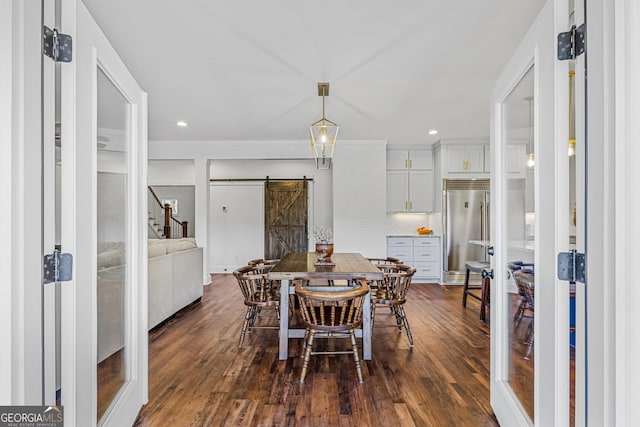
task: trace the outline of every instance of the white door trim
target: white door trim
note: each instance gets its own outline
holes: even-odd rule
[[[137,84],[84,5],[80,0],[62,0],[61,32],[72,35],[74,42],[74,62],[62,65],[62,165],[62,195],[61,242],[64,250],[74,254],[74,280],[62,284],[62,403],[65,407],[65,425],[72,426],[94,425],[97,421],[97,336],[96,289],[97,217],[96,213],[97,163],[96,147],[97,127],[97,73],[99,67],[129,102],[130,114],[128,165],[129,190],[128,194],[127,233],[128,239],[125,324],[130,326],[125,333],[126,382],[101,420],[100,426],[122,426],[132,424],[142,404],[147,401],[147,231],[147,97]]]
[[[15,22],[13,18],[15,2],[4,1],[0,3],[0,51],[11,56],[12,60],[8,61],[0,61],[0,200],[13,200],[13,171],[12,162],[14,141],[12,137],[13,129],[13,114],[12,105],[15,96],[12,89],[14,82],[14,71],[17,65],[13,57],[17,42],[13,35]],[[14,333],[14,324],[12,320],[14,311],[11,302],[12,294],[20,285],[14,278],[12,245],[2,244],[0,248],[0,270],[11,280],[5,280],[0,287],[0,322],[3,326],[0,330],[0,405],[9,405],[12,400],[12,337]],[[6,241],[12,242],[13,236],[13,209],[0,209],[0,233]]]
[[[640,146],[638,142],[640,138],[640,85],[637,77],[640,73],[640,6],[636,0],[615,0],[615,74],[616,84],[615,91],[616,101],[615,106],[616,116],[615,131],[616,135],[615,154],[615,230],[612,234],[615,239],[615,270],[616,274],[615,287],[616,296],[615,305],[615,392],[616,400],[615,404],[616,426],[632,426],[637,420],[637,403],[640,399],[638,384],[640,369],[637,362],[640,358],[640,329],[636,327],[640,313],[637,302],[640,294],[637,284],[638,274],[635,267],[640,253],[640,223],[637,219],[637,214],[640,210],[640,200],[636,183],[640,182]]]
[[[0,334],[0,403],[21,405],[27,404],[38,405],[42,403],[42,349],[41,300],[42,278],[41,269],[33,267],[42,266],[41,189],[41,92],[40,88],[41,68],[41,8],[39,2],[4,1],[2,5],[2,52],[6,55],[0,70],[0,92],[2,96],[0,103],[0,152],[1,156],[0,193],[9,207],[0,214],[3,243],[0,250],[2,271],[6,278],[0,288],[0,301],[2,327]]]

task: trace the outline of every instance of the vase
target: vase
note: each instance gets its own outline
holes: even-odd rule
[[[317,255],[318,261],[325,262],[330,262],[334,247],[334,243],[315,243],[315,250]]]

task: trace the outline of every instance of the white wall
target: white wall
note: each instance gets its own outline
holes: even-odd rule
[[[154,160],[150,159],[148,162],[148,185],[155,186],[195,185],[195,166],[193,160]]]
[[[337,148],[333,167],[334,227],[335,252],[358,252],[368,257],[379,257],[386,256],[386,239],[385,235],[386,219],[386,141],[355,141],[344,142]]]
[[[262,182],[244,183],[215,183],[211,186],[210,209],[210,247],[209,272],[231,272],[251,259],[263,258],[264,254],[264,186]]]

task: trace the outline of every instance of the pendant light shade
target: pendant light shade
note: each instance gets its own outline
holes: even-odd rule
[[[524,98],[528,103],[528,126],[527,161],[527,167],[532,169],[535,165],[534,142],[534,130],[533,126],[534,122],[533,111],[533,104],[534,98],[531,96],[529,96]]]
[[[569,133],[568,156],[575,156],[575,113],[574,94],[575,80],[574,82],[575,74],[575,70],[570,70],[569,75],[569,115]]]
[[[325,117],[325,105],[324,98],[329,95],[329,83],[318,83],[318,95],[322,97],[322,118],[309,126],[311,145],[316,163],[317,169],[327,169],[331,168],[334,151],[338,134],[339,126]]]

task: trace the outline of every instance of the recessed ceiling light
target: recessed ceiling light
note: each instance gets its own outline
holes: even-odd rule
[[[186,127],[187,125],[188,124],[184,121],[178,121],[176,124],[177,126],[182,127]]]
[[[428,134],[430,135],[434,135],[438,134],[438,131],[435,129],[433,129],[429,131]]]

